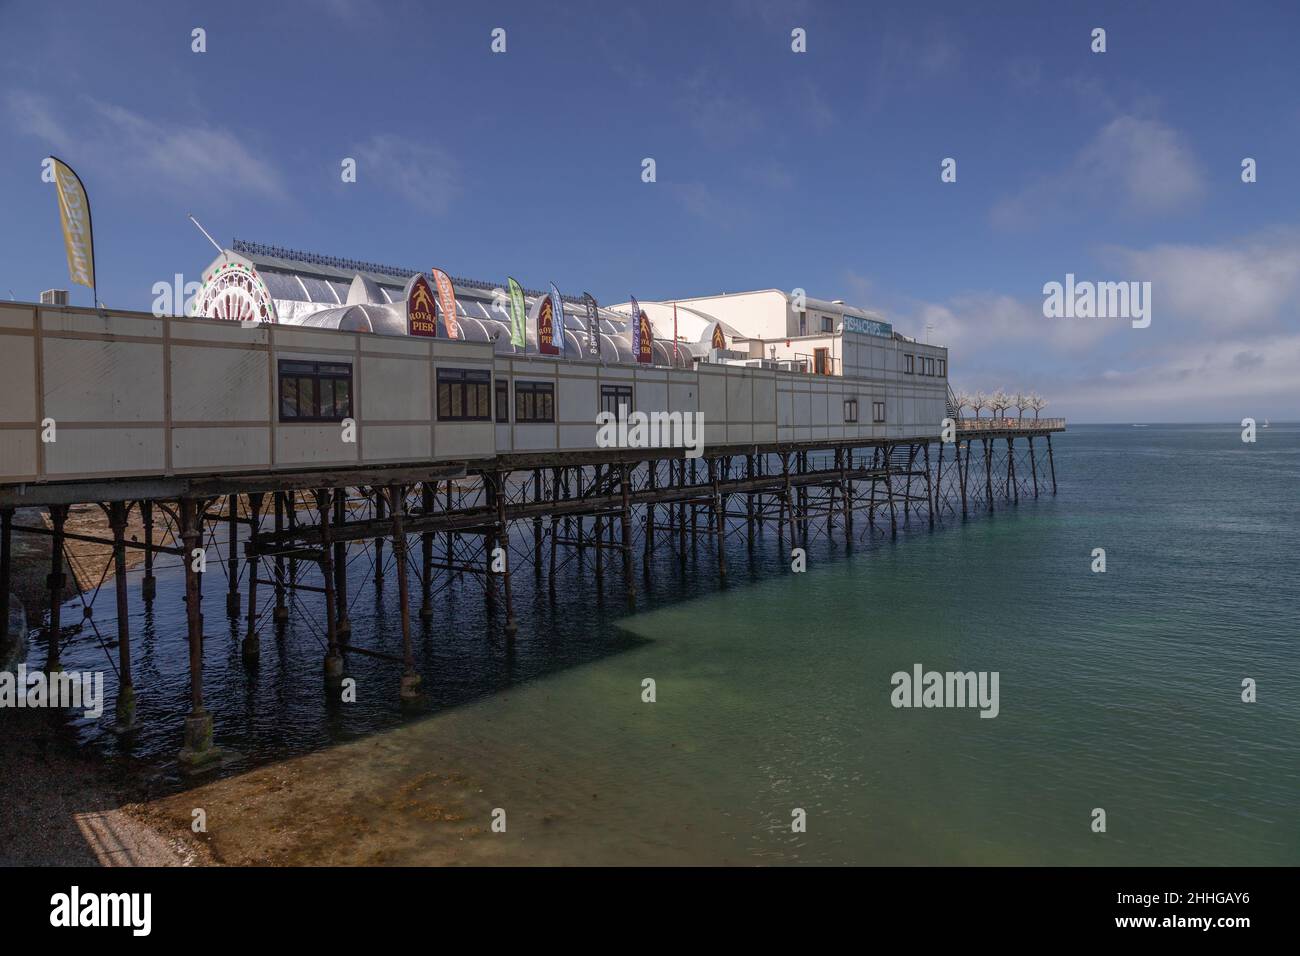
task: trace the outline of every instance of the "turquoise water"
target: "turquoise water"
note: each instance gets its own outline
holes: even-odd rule
[[[815,543],[806,574],[790,574],[771,540],[748,557],[741,537],[732,544],[730,585],[717,589],[709,546],[683,572],[663,560],[637,614],[625,615],[613,585],[601,604],[592,589],[574,582],[554,609],[542,594],[520,594],[521,635],[513,652],[481,622],[481,603],[452,597],[416,647],[432,697],[428,714],[404,721],[395,707],[396,674],[386,662],[356,662],[362,687],[383,689],[347,712],[321,701],[318,646],[302,634],[265,648],[259,673],[243,674],[235,640],[209,654],[207,679],[219,737],[265,761],[329,743],[384,735],[403,756],[391,782],[421,766],[453,767],[471,781],[469,805],[506,806],[531,841],[494,845],[491,858],[509,862],[699,862],[1151,864],[1300,864],[1300,574],[1300,427],[1276,425],[1245,446],[1232,426],[1147,427],[1077,426],[1055,440],[1061,493],[929,532],[915,527],[899,538]],[[919,663],[928,671],[998,671],[1000,714],[983,720],[975,709],[894,709],[889,676]],[[184,697],[183,658],[154,620],[142,666],[163,683],[154,725],[134,746],[146,753],[174,748]],[[391,595],[376,608],[354,611],[355,641],[395,646]],[[422,859],[419,829],[406,835],[410,863]],[[1242,678],[1258,682],[1258,702],[1241,702]],[[790,832],[795,807],[807,811],[807,833]],[[1106,810],[1107,833],[1091,832],[1093,808]],[[1091,572],[1093,548],[1106,550],[1107,572]],[[645,677],[656,681],[657,703],[640,700]],[[208,615],[215,619],[221,595],[212,593]]]

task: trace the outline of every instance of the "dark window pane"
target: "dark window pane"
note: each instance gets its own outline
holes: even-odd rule
[[[281,418],[293,418],[298,416],[297,403],[297,393],[296,380],[292,378],[281,378]]]
[[[298,379],[299,407],[301,417],[317,417],[316,404],[316,393],[315,389],[316,383],[314,379],[304,377]]]

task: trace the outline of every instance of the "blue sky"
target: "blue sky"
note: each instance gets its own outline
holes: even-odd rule
[[[0,295],[32,300],[43,288],[68,286],[52,187],[40,180],[40,160],[53,151],[77,168],[92,198],[101,299],[114,308],[150,309],[153,284],[179,272],[196,279],[213,252],[185,218],[191,211],[215,234],[494,280],[506,275],[611,302],[776,287],[880,309],[903,331],[951,346],[954,385],[1037,389],[1075,421],[1300,419],[1300,193],[1294,165],[1300,150],[1300,9],[1293,4],[878,4],[793,2],[598,3],[440,4],[364,2],[51,4],[0,1],[0,222]],[[1042,286],[1068,274],[1091,280],[1152,281],[1152,326],[1135,330],[1123,319],[1045,319]],[[1258,183],[1241,183],[1242,158],[1258,161]],[[507,29],[507,53],[490,52],[492,28]],[[1090,52],[1092,28],[1107,29],[1107,53]],[[343,158],[358,160],[357,183],[340,181]],[[791,52],[792,28],[806,29],[808,53]],[[957,182],[939,181],[943,158],[957,159]],[[207,30],[207,53],[191,52],[192,28]],[[657,183],[641,182],[642,158],[656,159]]]

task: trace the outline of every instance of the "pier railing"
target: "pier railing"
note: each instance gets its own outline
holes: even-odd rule
[[[1065,430],[1065,418],[1020,418],[1012,417],[990,418],[969,418],[963,417],[956,420],[958,431],[1000,431],[1033,429],[1034,430]]]

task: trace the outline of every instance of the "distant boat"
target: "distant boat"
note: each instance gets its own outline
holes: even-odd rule
[[[1146,424],[1138,424],[1134,423],[1131,427],[1140,428],[1150,427]]]
[[[1263,423],[1262,427],[1265,428],[1271,427],[1268,419],[1266,418]]]

